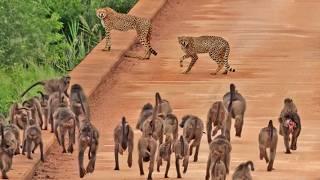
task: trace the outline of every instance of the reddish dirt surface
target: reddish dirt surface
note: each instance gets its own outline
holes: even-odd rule
[[[126,165],[127,153],[120,157],[120,171],[114,171],[113,145],[112,130],[124,115],[134,128],[140,110],[144,103],[154,101],[154,94],[157,90],[169,101],[179,119],[186,114],[194,114],[206,121],[207,112],[211,104],[217,100],[221,100],[231,82],[235,83],[240,91],[247,100],[247,108],[243,133],[241,138],[234,137],[234,128],[232,134],[231,174],[240,162],[251,160],[255,163],[256,169],[252,174],[255,179],[307,180],[320,179],[320,141],[319,102],[320,98],[318,94],[320,86],[319,81],[320,33],[319,28],[320,2],[313,0],[286,0],[278,1],[262,0],[258,1],[248,0],[170,0],[166,6],[155,20],[152,44],[159,53],[157,57],[152,57],[151,61],[141,61],[134,59],[125,59],[113,76],[101,85],[91,100],[92,120],[100,132],[100,144],[95,172],[86,176],[86,179],[111,179],[115,180],[136,179],[147,179],[139,175],[137,160],[137,146],[135,146],[133,167],[129,169]],[[265,162],[259,159],[257,138],[260,128],[267,125],[268,120],[273,119],[278,128],[277,118],[280,112],[284,97],[292,97],[296,103],[302,119],[302,132],[298,141],[298,150],[289,155],[284,153],[283,138],[279,137],[276,159],[273,172],[267,172]],[[212,76],[208,74],[216,69],[216,64],[206,55],[200,55],[198,60],[190,74],[184,75],[180,73],[182,69],[178,65],[179,58],[182,54],[176,38],[180,35],[216,35],[225,37],[231,44],[230,64],[238,71],[227,76],[223,75]],[[47,158],[47,162],[41,165],[36,172],[34,179],[78,179],[77,150],[73,155],[61,154],[61,150],[56,144]],[[191,162],[187,174],[182,175],[184,179],[203,179],[205,175],[205,169],[208,152],[207,140],[203,137],[198,163]],[[161,172],[154,172],[153,179],[164,179],[164,166]],[[175,168],[173,162],[168,177],[176,178]],[[141,133],[135,129],[135,145]],[[232,179],[230,174],[227,179]]]

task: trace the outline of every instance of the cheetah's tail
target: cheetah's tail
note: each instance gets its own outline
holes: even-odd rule
[[[150,48],[149,51],[155,56],[158,54],[154,49]]]

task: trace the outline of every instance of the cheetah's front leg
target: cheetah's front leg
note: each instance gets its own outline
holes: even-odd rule
[[[190,57],[190,55],[183,55],[180,59],[179,57],[180,63],[180,67],[183,67],[183,63],[184,59],[186,59]]]
[[[106,44],[104,49],[102,50],[106,51],[110,51],[111,49],[111,40],[110,31],[106,26],[105,28],[105,32],[106,38],[105,36],[106,40]]]
[[[192,68],[194,64],[195,64],[198,59],[198,57],[195,53],[195,55],[191,55],[192,60],[191,61],[186,71],[183,72],[183,74],[187,74]]]

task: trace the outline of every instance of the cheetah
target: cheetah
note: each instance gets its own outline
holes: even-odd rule
[[[178,41],[181,46],[181,49],[184,51],[185,55],[183,55],[180,59],[180,67],[183,67],[183,63],[184,59],[188,58],[192,59],[190,63],[188,68],[183,72],[183,74],[187,74],[191,69],[198,59],[197,53],[209,53],[209,56],[219,65],[214,73],[209,73],[212,75],[216,75],[222,68],[224,66],[225,71],[222,73],[227,75],[228,71],[233,72],[235,72],[235,69],[231,68],[229,64],[228,63],[228,58],[230,50],[230,48],[229,44],[224,38],[216,36],[204,36],[196,37],[184,36],[180,36],[179,38],[178,36]]]
[[[156,56],[157,52],[152,48],[150,44],[152,28],[151,25],[151,21],[147,19],[130,15],[126,14],[119,13],[108,7],[104,8],[100,8],[96,10],[96,14],[97,16],[101,21],[101,23],[105,30],[106,36],[106,44],[104,50],[106,51],[110,51],[111,49],[111,42],[110,31],[113,29],[121,31],[126,31],[134,29],[136,30],[138,38],[140,42],[144,47],[145,49],[145,53],[144,57],[138,56],[132,56],[134,57],[142,59],[149,59],[151,55],[151,53]]]

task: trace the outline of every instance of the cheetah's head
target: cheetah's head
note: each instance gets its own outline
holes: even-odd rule
[[[96,10],[96,14],[99,19],[104,19],[107,15],[107,13],[105,9],[104,8],[100,8]]]
[[[179,36],[178,39],[178,41],[182,48],[188,48],[189,44],[189,37],[183,36]]]

